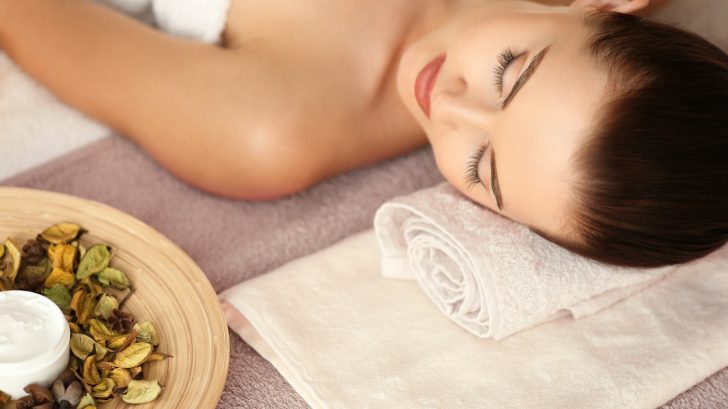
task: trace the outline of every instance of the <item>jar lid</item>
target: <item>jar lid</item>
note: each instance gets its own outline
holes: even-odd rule
[[[42,368],[50,365],[68,350],[70,338],[70,329],[63,313],[55,303],[43,295],[28,291],[11,290],[0,292],[0,375],[9,374],[21,374],[27,372],[35,372]]]

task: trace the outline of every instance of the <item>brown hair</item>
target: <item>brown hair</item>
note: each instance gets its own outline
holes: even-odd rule
[[[705,255],[722,246],[728,239],[728,55],[711,43],[692,33],[635,16],[609,12],[595,12],[587,14],[587,26],[593,30],[585,46],[599,64],[607,68],[611,90],[593,132],[572,158],[577,181],[572,186],[575,200],[570,225],[583,245],[560,244],[583,255],[612,264],[651,267],[685,262]]]

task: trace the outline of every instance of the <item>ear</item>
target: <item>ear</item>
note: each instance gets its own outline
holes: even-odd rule
[[[602,11],[610,11],[628,14],[633,14],[646,8],[649,4],[651,0],[576,0],[571,3],[571,7],[580,7],[590,9],[594,9]]]

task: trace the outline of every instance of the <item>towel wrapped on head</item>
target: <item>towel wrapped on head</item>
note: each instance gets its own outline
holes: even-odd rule
[[[479,337],[499,339],[544,322],[569,314],[576,318],[597,312],[658,281],[674,270],[674,266],[655,268],[634,268],[613,266],[582,257],[543,238],[529,229],[471,201],[446,182],[437,186],[394,199],[382,205],[375,215],[374,226],[382,258],[382,273],[385,277],[417,280],[431,300],[453,321]]]

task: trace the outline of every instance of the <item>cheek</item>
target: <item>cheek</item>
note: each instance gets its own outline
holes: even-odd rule
[[[463,183],[464,177],[463,171],[464,167],[461,163],[462,153],[463,148],[454,143],[433,135],[430,140],[437,166],[444,177],[453,185],[458,186]]]

